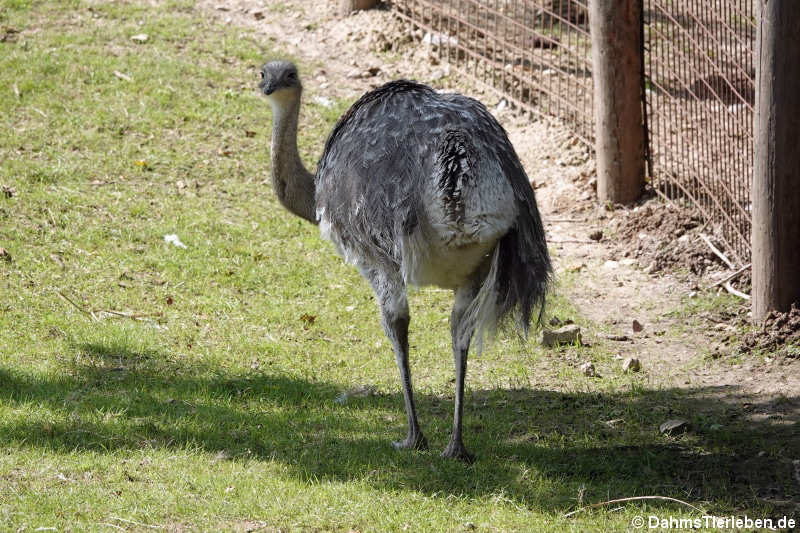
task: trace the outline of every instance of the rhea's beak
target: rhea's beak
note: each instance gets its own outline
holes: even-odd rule
[[[260,81],[259,86],[263,93],[268,96],[275,92],[277,84],[272,81],[268,79]]]

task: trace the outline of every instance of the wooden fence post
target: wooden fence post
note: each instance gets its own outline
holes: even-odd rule
[[[598,198],[601,203],[630,203],[638,199],[643,189],[645,172],[645,135],[643,123],[641,90],[643,73],[642,12],[641,0],[589,0],[589,17],[592,46],[597,172],[598,176]]]
[[[754,171],[752,187],[752,313],[754,322],[761,322],[770,310],[788,311],[793,303],[800,303],[800,38],[800,3],[796,0],[759,0],[759,15],[756,45],[756,100],[754,132]]]
[[[351,12],[359,10],[370,9],[377,5],[377,0],[339,0],[339,12],[341,16],[348,16]]]

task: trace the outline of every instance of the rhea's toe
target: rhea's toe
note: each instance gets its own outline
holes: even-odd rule
[[[394,441],[392,444],[396,450],[405,449],[425,450],[428,449],[427,440],[421,432],[416,434],[410,435],[403,441]]]
[[[467,450],[460,440],[456,441],[452,440],[450,442],[441,455],[443,457],[451,458],[459,460],[468,464],[472,464],[475,460],[475,456]]]

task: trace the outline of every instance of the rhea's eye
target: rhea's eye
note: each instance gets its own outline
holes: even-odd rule
[[[262,70],[260,73],[261,77],[261,79],[264,79],[265,78],[265,74]]]
[[[294,72],[289,72],[287,76],[289,80],[290,79],[293,80],[297,79],[297,74]]]

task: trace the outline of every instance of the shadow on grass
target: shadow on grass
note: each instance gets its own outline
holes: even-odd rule
[[[795,480],[793,460],[800,458],[799,424],[766,418],[753,422],[744,413],[765,408],[740,395],[735,387],[655,390],[637,389],[623,393],[568,393],[531,389],[470,391],[466,407],[466,443],[478,456],[478,462],[470,467],[438,457],[438,447],[447,443],[452,406],[450,400],[419,394],[420,417],[433,449],[429,452],[394,452],[387,442],[403,435],[405,418],[400,394],[353,398],[342,406],[333,401],[342,390],[335,385],[258,372],[236,375],[222,370],[168,363],[163,355],[86,343],[76,347],[76,357],[62,375],[42,377],[0,367],[0,402],[17,407],[34,406],[30,416],[21,416],[0,425],[0,445],[106,452],[128,449],[191,447],[225,457],[279,461],[290,466],[301,480],[338,480],[369,479],[376,487],[480,497],[502,494],[519,505],[560,512],[575,506],[579,491],[587,502],[613,497],[659,494],[701,503],[708,509],[746,509],[752,505],[792,511],[800,500],[800,481]],[[659,435],[657,425],[669,417],[689,419],[692,430],[673,439]]]

